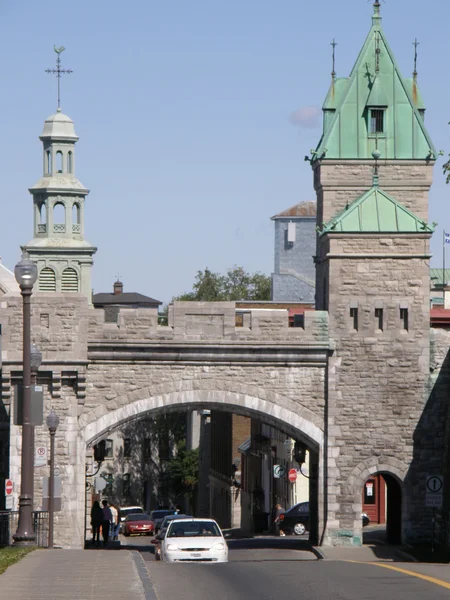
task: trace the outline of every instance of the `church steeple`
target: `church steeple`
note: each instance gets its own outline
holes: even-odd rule
[[[34,237],[24,248],[38,267],[37,292],[77,292],[85,295],[91,302],[91,273],[95,248],[84,239],[84,218],[85,198],[89,192],[75,176],[75,144],[79,139],[75,132],[73,121],[58,108],[57,112],[46,119],[40,139],[43,144],[43,174],[37,183],[29,190],[33,197],[34,219]]]

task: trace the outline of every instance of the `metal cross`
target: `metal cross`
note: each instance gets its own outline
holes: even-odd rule
[[[121,280],[121,275],[118,273],[116,276],[116,281],[120,282]]]
[[[375,56],[376,60],[375,71],[377,73],[379,72],[380,60],[380,56],[381,52],[380,47],[380,36],[379,31],[375,32]]]
[[[333,49],[332,54],[332,77],[333,81],[336,77],[335,66],[335,48],[338,44],[336,43],[334,37],[333,40],[330,44],[331,45]]]
[[[414,79],[417,79],[417,55],[418,57],[417,48],[419,44],[420,43],[416,40],[418,39],[416,37],[415,40],[413,43],[414,47],[415,47],[414,56],[414,68],[413,75]]]
[[[56,74],[57,80],[58,100],[58,104],[57,108],[60,109],[60,79],[63,74],[71,74],[73,71],[70,69],[65,69],[61,68],[61,62],[60,55],[65,49],[64,45],[58,48],[54,45],[54,50],[57,54],[56,69],[46,69],[46,73],[52,74]]]

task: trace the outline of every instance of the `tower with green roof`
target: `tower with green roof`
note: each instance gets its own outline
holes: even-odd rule
[[[425,492],[420,486],[427,480],[421,469],[440,472],[440,465],[435,462],[439,448],[415,448],[416,422],[411,417],[426,406],[429,371],[429,280],[430,240],[434,227],[428,223],[428,198],[436,152],[425,126],[425,108],[418,88],[416,71],[411,79],[403,78],[381,25],[380,2],[376,0],[370,30],[349,77],[333,78],[323,106],[323,134],[311,157],[317,200],[316,307],[329,313],[330,333],[335,343],[335,352],[330,361],[328,411],[329,450],[328,493],[328,511],[326,540],[330,543],[362,543],[361,515],[363,482],[371,475],[382,472],[388,488],[388,538],[394,543],[420,536]],[[349,428],[349,415],[359,416]],[[430,445],[442,443],[432,439]]]

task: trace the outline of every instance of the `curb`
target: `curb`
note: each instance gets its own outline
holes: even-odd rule
[[[314,546],[312,546],[311,549],[312,553],[316,556],[317,559],[321,560],[325,559],[325,555],[320,551],[318,547]]]
[[[134,550],[130,551],[140,579],[144,589],[144,596],[145,600],[159,600],[152,582],[150,578],[143,558],[140,552]]]
[[[413,562],[417,563],[420,562],[417,558],[402,550],[396,550],[396,553],[402,558],[409,562]]]

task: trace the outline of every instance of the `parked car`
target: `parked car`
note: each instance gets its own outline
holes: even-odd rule
[[[295,535],[302,535],[309,531],[309,502],[303,502],[295,505],[290,508],[284,513],[280,515],[280,529],[286,533],[292,533]],[[370,520],[366,513],[362,513],[361,517],[363,526],[367,526],[369,524]]]
[[[126,536],[133,535],[150,535],[154,533],[154,523],[147,514],[143,513],[133,513],[127,515],[124,520],[122,525],[123,529],[123,534]]]
[[[228,547],[221,530],[216,521],[212,519],[194,518],[185,518],[181,519],[175,519],[170,522],[166,531],[160,543],[160,550],[161,560],[168,562],[228,562]]]
[[[142,507],[138,506],[124,506],[126,507],[121,507],[119,510],[119,520],[120,518],[119,531],[121,533],[123,533],[123,524],[125,519],[127,515],[132,514],[140,514],[144,513],[144,511]]]
[[[154,522],[155,526],[155,531],[158,531],[159,527],[159,526],[164,518],[165,517],[169,515],[173,515],[177,512],[173,509],[156,509],[158,510],[154,510],[150,513],[150,517],[153,522]]]

